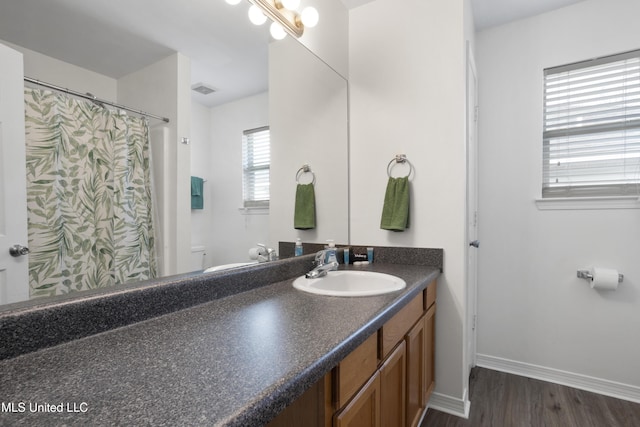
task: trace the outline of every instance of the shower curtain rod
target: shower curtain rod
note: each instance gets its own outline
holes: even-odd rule
[[[108,101],[97,98],[89,93],[85,94],[38,80],[25,76],[23,81],[66,93],[89,100],[95,103],[108,105],[120,109],[135,113],[144,116],[160,120],[169,124],[169,120],[168,118],[155,115],[139,110],[134,109]]]

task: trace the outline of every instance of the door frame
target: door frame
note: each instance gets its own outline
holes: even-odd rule
[[[11,303],[29,299],[28,264],[28,255],[14,256],[10,255],[9,248],[14,245],[28,246],[26,190],[26,159],[24,115],[24,75],[23,54],[0,43],[0,65],[2,69],[0,76],[0,304]]]
[[[466,281],[467,329],[465,345],[465,366],[469,373],[476,364],[477,332],[477,249],[470,246],[470,242],[478,239],[478,139],[477,135],[478,121],[478,110],[477,75],[472,45],[467,40],[466,51],[466,133],[465,137],[466,153],[466,221],[465,234],[466,240],[465,244],[466,250]]]

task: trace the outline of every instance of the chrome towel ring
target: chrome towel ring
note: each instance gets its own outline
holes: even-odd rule
[[[394,163],[397,164],[402,164],[407,163],[409,166],[409,171],[407,175],[404,177],[409,177],[413,171],[413,167],[411,163],[407,158],[405,154],[397,154],[388,164],[387,169],[387,173],[390,178],[392,178],[391,171],[393,168]]]
[[[310,173],[312,176],[312,180],[311,184],[315,184],[316,179],[315,175],[311,170],[309,164],[305,164],[297,171],[296,176],[296,181],[299,185],[300,183],[299,178],[305,173]]]

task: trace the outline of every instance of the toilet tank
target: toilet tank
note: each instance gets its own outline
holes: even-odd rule
[[[206,250],[205,246],[192,246],[191,249],[190,271],[202,270],[205,268],[204,265]]]

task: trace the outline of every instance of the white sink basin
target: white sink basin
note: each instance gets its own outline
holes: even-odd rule
[[[203,272],[206,273],[223,270],[251,265],[257,263],[257,261],[252,261],[254,262],[246,262],[232,263],[220,265],[208,268]]]
[[[338,271],[331,271],[324,277],[311,279],[301,276],[294,280],[293,285],[296,289],[307,292],[316,294],[334,296],[343,296],[347,297],[380,295],[400,290],[406,287],[405,281],[395,276],[387,274],[367,271],[340,270]]]

